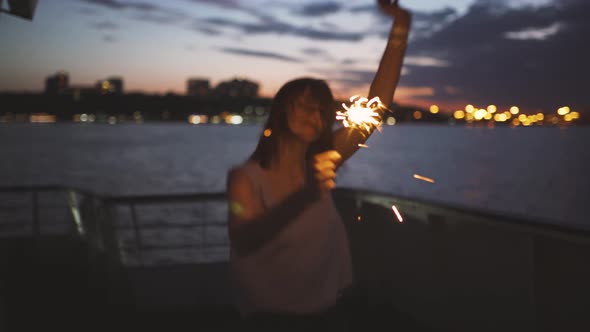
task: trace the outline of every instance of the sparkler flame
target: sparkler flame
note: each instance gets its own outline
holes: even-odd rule
[[[355,95],[349,98],[352,104],[348,107],[345,103],[341,104],[345,111],[338,111],[336,115],[336,120],[342,120],[344,126],[349,127],[356,128],[367,133],[370,133],[372,128],[374,127],[380,130],[381,120],[381,114],[377,111],[382,110],[389,110],[386,106],[381,103],[379,97],[375,97],[371,99]]]

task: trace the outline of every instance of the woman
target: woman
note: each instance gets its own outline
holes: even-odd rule
[[[331,198],[330,192],[335,186],[336,171],[358,148],[358,144],[364,142],[373,131],[344,128],[331,132],[335,116],[332,92],[324,81],[308,78],[303,78],[287,82],[275,96],[267,123],[256,149],[247,162],[228,173],[227,191],[230,207],[228,227],[231,245],[230,264],[236,288],[238,308],[247,321],[259,328],[297,329],[326,324],[338,323],[335,313],[341,294],[351,287],[353,282],[348,241],[344,227]],[[368,98],[378,96],[384,105],[390,105],[399,78],[410,25],[410,14],[388,0],[379,2],[381,9],[392,16],[394,21],[388,42],[369,92]]]

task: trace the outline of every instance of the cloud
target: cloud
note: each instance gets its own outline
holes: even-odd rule
[[[180,20],[188,18],[187,14],[175,10],[157,5],[147,2],[126,2],[114,0],[80,0],[80,1],[111,10],[128,10],[132,12],[135,19],[161,24],[177,24]]]
[[[198,23],[191,28],[195,31],[208,35],[221,35],[222,33],[221,31],[208,27],[199,26]]]
[[[276,53],[274,52],[260,51],[244,49],[236,48],[222,48],[221,50],[222,52],[234,54],[243,56],[267,58],[276,60],[294,63],[299,63],[303,62],[301,59]]]
[[[337,76],[331,80],[349,88],[355,88],[368,86],[372,81],[375,75],[375,70],[346,69],[338,71]]]
[[[188,0],[189,2],[207,4],[224,8],[240,8],[239,2],[235,0]]]
[[[590,46],[586,40],[590,32],[590,23],[583,13],[590,12],[590,2],[576,1],[567,4],[538,6],[510,7],[486,0],[477,3],[468,9],[465,15],[456,19],[432,35],[417,39],[410,43],[407,51],[410,62],[413,57],[430,57],[448,62],[449,66],[413,66],[411,71],[400,80],[403,86],[432,86],[435,92],[433,99],[450,102],[462,99],[474,104],[515,105],[530,109],[541,109],[549,111],[565,104],[586,107],[590,104],[590,96],[587,92],[587,79],[590,75]],[[455,88],[449,93],[448,85]]]
[[[156,11],[162,8],[158,6],[147,2],[135,2],[131,3],[114,0],[81,0],[87,3],[105,7],[111,9],[132,9],[142,11]]]
[[[94,16],[98,14],[98,11],[93,9],[87,8],[81,8],[77,10],[78,13],[89,16]]]
[[[435,58],[436,57],[422,56],[406,56],[404,59],[404,64],[407,65],[425,67],[449,67],[450,65],[448,61]]]
[[[396,89],[395,93],[396,99],[397,97],[406,98],[422,98],[434,96],[434,89],[428,86],[408,87],[401,86]]]
[[[189,18],[185,14],[172,12],[147,12],[145,13],[137,13],[133,18],[141,21],[154,23],[164,25],[179,25],[181,21]]]
[[[450,7],[445,7],[440,9],[432,11],[412,11],[412,38],[417,37],[423,37],[431,35],[433,32],[437,31],[457,18],[458,14],[454,8]],[[379,22],[374,29],[375,34],[383,38],[387,38],[389,34],[392,20],[390,16],[384,13],[374,4],[367,5],[353,6],[348,8],[348,11],[355,14],[360,14],[369,13],[374,15]]]
[[[111,43],[116,42],[117,38],[112,35],[106,35],[103,37],[103,41],[108,42],[106,43]]]
[[[203,19],[190,18],[186,13],[146,2],[125,2],[118,0],[79,0],[86,3],[112,10],[128,10],[133,13],[133,18],[159,24],[167,24],[185,27],[186,19],[194,22],[188,25],[191,30],[206,34],[212,33],[219,35],[224,28],[234,29],[244,34],[274,34],[287,35],[314,40],[331,41],[349,41],[353,42],[362,40],[367,34],[363,32],[343,32],[330,27],[315,28],[308,25],[298,25],[285,22],[257,7],[248,7],[237,1],[187,0],[188,2],[209,5],[240,12],[251,16],[254,20],[245,21],[227,17],[211,17]],[[327,2],[305,5],[299,10],[299,14],[306,16],[320,16],[340,9],[341,5],[335,2]]]
[[[373,12],[378,13],[379,11],[378,6],[374,4],[370,4],[372,5],[362,5],[354,6],[349,8],[349,11],[355,13],[369,12]]]
[[[218,28],[232,28],[237,29],[246,34],[277,34],[288,35],[316,40],[358,41],[362,40],[366,35],[362,32],[338,32],[331,30],[322,30],[309,27],[299,26],[277,21],[271,18],[267,18],[265,22],[249,23],[236,21],[218,17],[216,18],[208,18],[203,21]]]
[[[412,14],[412,38],[423,38],[431,36],[435,32],[440,30],[456,19],[458,15],[456,10],[450,7],[446,7],[439,10],[430,12],[425,12],[419,11]]]
[[[103,22],[98,22],[91,25],[93,27],[96,29],[101,30],[117,30],[119,27],[119,25],[110,21],[101,21]]]
[[[301,50],[302,52],[303,53],[310,56],[317,56],[324,55],[326,54],[325,50],[320,48],[314,47],[308,47],[310,48],[305,48]]]
[[[342,4],[335,2],[317,2],[315,3],[311,3],[307,4],[302,7],[295,10],[295,14],[296,13],[302,16],[314,17],[323,16],[330,14],[338,13],[342,8]]]
[[[544,40],[551,36],[556,34],[562,29],[563,25],[557,22],[547,27],[541,28],[533,28],[533,27],[518,31],[506,32],[505,37],[509,39],[524,40]]]

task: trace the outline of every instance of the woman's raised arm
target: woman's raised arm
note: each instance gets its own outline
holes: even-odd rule
[[[392,25],[386,47],[380,61],[377,71],[370,88],[368,98],[378,97],[387,108],[393,100],[393,95],[399,81],[411,22],[411,16],[409,12],[399,7],[396,0],[392,4],[390,0],[378,0],[379,6],[383,12],[393,17],[394,21]],[[336,150],[342,155],[342,163],[355,153],[359,148],[358,144],[364,143],[372,133],[374,129],[367,132],[351,128],[341,128],[334,133],[334,145]]]

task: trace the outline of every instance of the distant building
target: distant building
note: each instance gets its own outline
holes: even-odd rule
[[[83,86],[77,85],[79,86],[70,86],[67,90],[66,94],[70,96],[72,96],[73,100],[78,101],[86,97],[91,96],[98,95],[99,91],[96,86]]]
[[[3,12],[32,21],[34,16],[38,1],[39,0],[8,0],[9,9],[7,11],[3,5],[3,0],[0,0],[0,12]]]
[[[59,95],[64,94],[67,92],[69,85],[69,78],[66,72],[61,71],[53,75],[46,78],[45,89],[45,94],[55,95]]]
[[[101,95],[123,95],[123,79],[118,77],[111,77],[104,80],[101,80],[96,83],[96,88]]]
[[[194,79],[189,79],[187,82],[187,95],[190,96],[204,97],[209,95],[211,91],[209,81],[208,79],[202,79],[192,78]]]
[[[237,78],[230,81],[226,81],[219,83],[215,89],[215,94],[219,96],[240,97],[258,97],[258,92],[259,86],[257,83],[244,79],[237,79]]]

